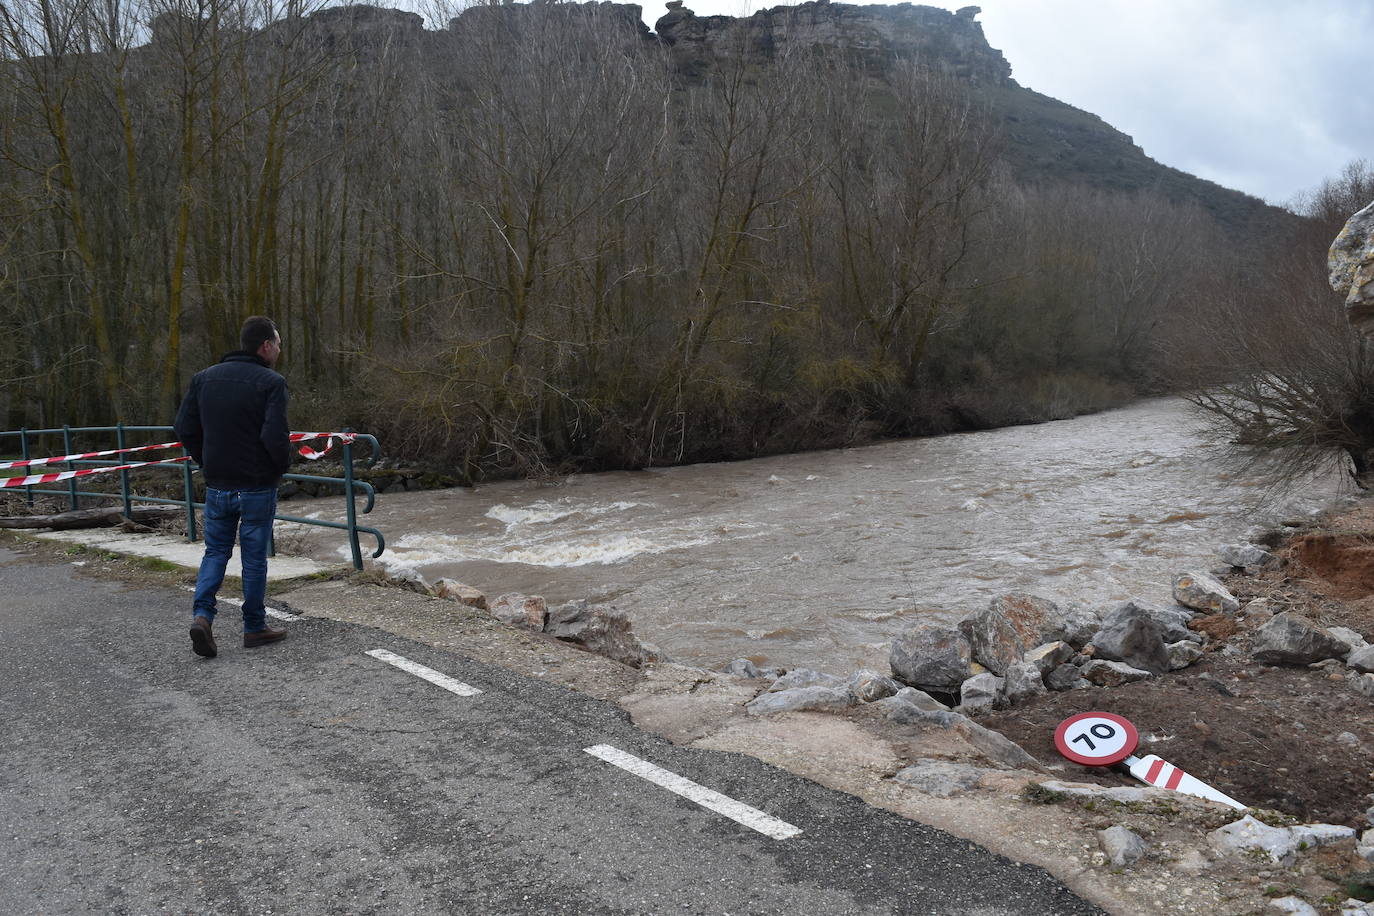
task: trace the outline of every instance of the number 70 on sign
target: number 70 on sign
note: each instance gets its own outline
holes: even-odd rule
[[[1242,809],[1246,806],[1153,754],[1142,758],[1133,756],[1139,741],[1138,731],[1128,720],[1115,714],[1095,711],[1073,715],[1059,724],[1054,735],[1055,744],[1060,753],[1071,761],[1088,766],[1109,766],[1123,762],[1134,777],[1152,786],[1178,791],[1220,802],[1236,809]]]

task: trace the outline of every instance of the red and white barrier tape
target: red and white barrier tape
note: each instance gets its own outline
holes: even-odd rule
[[[180,447],[180,442],[160,444],[109,450],[62,456],[8,461],[0,461],[0,470],[66,462],[86,459],[101,458],[113,455],[157,450]]]
[[[119,454],[126,454],[183,447],[180,442],[158,444],[42,458],[0,461],[0,470],[37,466],[81,460],[102,458]],[[301,442],[321,438],[327,439],[323,448],[318,450],[305,446],[298,449],[299,454],[310,460],[316,460],[328,453],[337,442],[348,443],[355,441],[357,434],[334,432],[301,432],[289,434],[290,442]],[[90,470],[86,473],[121,470],[131,467],[140,467],[167,462],[148,462],[120,468],[116,467]],[[5,483],[5,487],[25,485]],[[51,475],[33,475],[45,478]]]
[[[291,433],[291,441],[305,441],[320,438],[327,438],[323,449],[317,450],[303,445],[297,452],[309,460],[317,460],[329,452],[337,442],[342,443],[351,443],[355,441],[357,435],[353,433],[327,432],[314,432],[310,433]]]
[[[0,479],[0,489],[46,484],[78,477],[105,473],[109,473],[153,466],[173,464],[192,460],[187,456],[162,461],[133,463],[128,465],[66,471]]]

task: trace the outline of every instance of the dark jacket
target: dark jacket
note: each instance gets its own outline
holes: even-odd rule
[[[220,363],[195,374],[178,411],[174,428],[184,446],[202,468],[207,486],[223,490],[274,488],[290,464],[289,427],[286,414],[288,395],[285,379],[254,354],[238,351],[227,354]]]

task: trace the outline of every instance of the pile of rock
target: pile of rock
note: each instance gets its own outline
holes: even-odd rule
[[[888,659],[894,677],[903,683],[937,695],[949,697],[959,711],[970,714],[1010,705],[1052,690],[1068,690],[1091,686],[1117,686],[1183,668],[1202,658],[1207,629],[1189,625],[1217,614],[1234,615],[1240,604],[1216,578],[1203,572],[1180,575],[1174,582],[1175,606],[1160,606],[1134,599],[1124,602],[1103,616],[1082,605],[1063,607],[1039,596],[1009,595],[994,599],[988,607],[953,624],[920,622],[896,637]]]
[[[612,606],[591,604],[584,600],[569,602],[550,610],[543,597],[512,593],[501,595],[489,604],[482,591],[451,579],[439,579],[429,590],[431,594],[487,612],[506,625],[543,633],[633,667],[666,660],[662,652],[653,644],[640,641],[633,633],[629,616]]]

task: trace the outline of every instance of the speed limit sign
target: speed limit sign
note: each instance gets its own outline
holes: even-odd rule
[[[1127,719],[1111,713],[1094,711],[1077,714],[1066,719],[1057,726],[1054,737],[1056,747],[1063,756],[1074,762],[1088,766],[1108,766],[1123,761],[1135,751],[1139,738],[1136,728]]]

